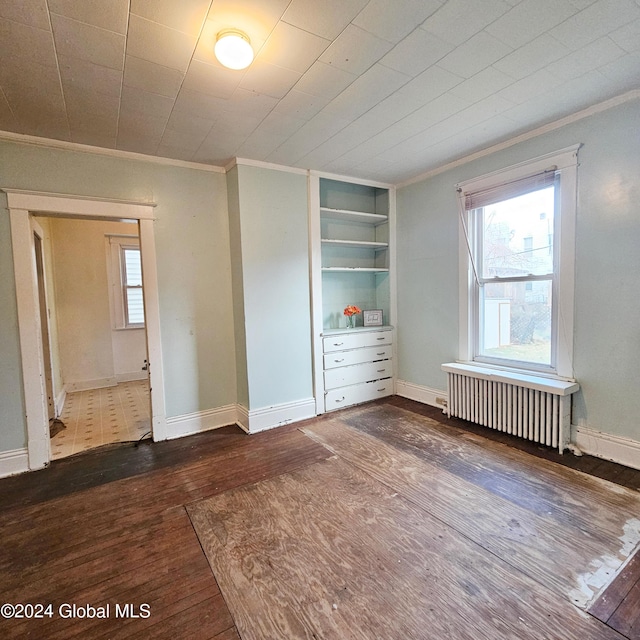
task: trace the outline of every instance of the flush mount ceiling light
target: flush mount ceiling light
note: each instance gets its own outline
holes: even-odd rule
[[[239,70],[248,67],[253,60],[254,53],[247,35],[241,31],[234,29],[226,29],[218,33],[214,50],[216,57],[221,64],[231,69]]]

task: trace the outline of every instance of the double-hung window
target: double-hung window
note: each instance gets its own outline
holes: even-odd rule
[[[109,246],[108,253],[110,280],[110,288],[112,308],[113,326],[117,329],[132,329],[144,327],[145,318],[144,313],[142,274],[139,241],[136,236],[121,236],[113,235],[108,237]]]
[[[573,276],[577,151],[575,147],[458,185],[461,226],[461,359],[480,364],[572,378],[573,310]]]

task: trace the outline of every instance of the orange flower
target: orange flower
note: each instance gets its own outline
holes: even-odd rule
[[[350,305],[345,308],[343,312],[345,316],[352,316],[356,314],[361,313],[361,309],[355,305]]]

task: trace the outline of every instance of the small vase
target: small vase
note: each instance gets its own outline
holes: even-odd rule
[[[352,316],[346,316],[346,328],[350,329],[355,327],[355,315],[350,315]]]

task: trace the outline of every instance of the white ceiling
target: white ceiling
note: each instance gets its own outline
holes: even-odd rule
[[[234,156],[391,182],[399,182],[640,86],[640,0],[0,0],[0,130],[222,166]],[[212,56],[216,33],[231,26],[247,32],[258,55],[246,71],[225,70]]]

